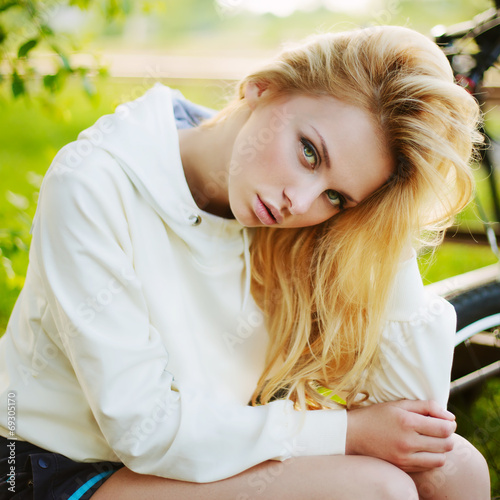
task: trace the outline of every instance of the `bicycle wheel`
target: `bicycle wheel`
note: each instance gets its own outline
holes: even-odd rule
[[[500,374],[500,282],[495,281],[469,290],[448,299],[453,305],[457,313],[457,324],[456,345],[452,373],[452,383],[450,395],[466,391],[472,394],[475,387],[482,381],[493,376]]]

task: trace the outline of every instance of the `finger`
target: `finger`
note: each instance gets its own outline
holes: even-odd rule
[[[447,438],[455,432],[457,425],[455,421],[445,420],[440,418],[418,415],[419,416],[415,419],[414,430],[424,436],[428,436],[436,438]]]
[[[411,455],[407,462],[404,466],[405,470],[412,469],[414,471],[418,469],[427,470],[435,468],[444,466],[446,459],[446,455],[443,453],[439,453],[419,452]]]
[[[421,472],[426,472],[426,471],[430,470],[430,468],[414,467],[400,467],[402,471],[403,471],[409,474]]]
[[[432,400],[403,400],[398,402],[398,406],[399,406],[406,410],[423,415],[453,421],[455,420],[455,415],[448,411],[443,408],[436,402]]]
[[[400,467],[403,471],[410,474],[412,473],[425,472],[434,468],[436,467],[406,467],[402,466],[404,467]]]
[[[417,452],[434,453],[440,454],[452,451],[454,446],[454,441],[452,436],[445,438],[440,438],[425,436],[420,436],[415,444]]]

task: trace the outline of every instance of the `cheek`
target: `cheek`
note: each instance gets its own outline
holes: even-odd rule
[[[291,147],[289,141],[285,141],[282,137],[277,137],[272,143],[268,144],[260,151],[256,160],[255,171],[264,176],[263,181],[267,183],[280,184],[283,188],[287,184],[294,181],[295,177],[300,173],[300,166],[296,157],[295,152]]]
[[[310,226],[319,224],[329,219],[337,214],[338,210],[331,207],[321,199],[318,199],[315,204],[304,217],[305,217],[305,225]]]
[[[229,176],[235,179],[244,173],[247,169],[249,164],[255,161],[256,153],[255,149],[250,146],[246,141],[239,141],[235,143],[232,156],[229,168]]]
[[[290,134],[274,132],[270,133],[264,132],[268,129],[249,127],[240,133],[234,146],[229,173],[234,183],[247,182],[251,181],[260,184],[282,184],[291,180],[294,174],[294,168],[300,169],[296,151],[293,146],[293,142],[290,138]]]
[[[290,218],[285,227],[295,228],[304,227],[308,227],[317,225],[321,223],[335,215],[335,212],[327,211],[326,212],[324,208],[321,210],[316,207],[311,207],[309,211],[302,215],[296,215]]]

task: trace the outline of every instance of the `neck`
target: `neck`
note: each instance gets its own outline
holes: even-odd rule
[[[212,214],[227,218],[233,218],[229,203],[228,188],[228,175],[234,142],[238,133],[247,117],[247,112],[233,113],[233,114],[209,127],[197,127],[179,130],[179,143],[182,162],[187,183],[195,201],[200,208]]]

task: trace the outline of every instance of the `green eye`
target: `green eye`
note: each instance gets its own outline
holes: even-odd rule
[[[326,193],[328,199],[330,203],[334,206],[341,208],[343,208],[343,201],[341,196],[337,191],[331,190],[327,190]]]
[[[311,167],[315,167],[317,165],[318,159],[317,154],[315,149],[306,139],[302,138],[301,140],[303,147],[303,153],[305,158],[307,162]]]

